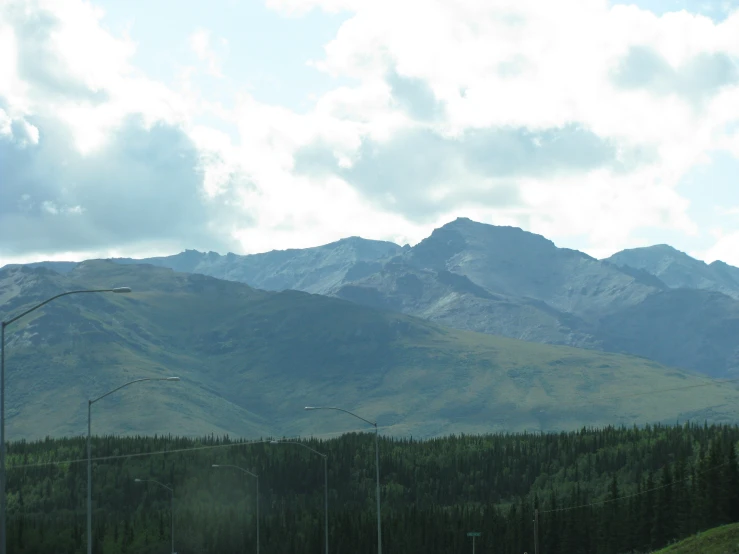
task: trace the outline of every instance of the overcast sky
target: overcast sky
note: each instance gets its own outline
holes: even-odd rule
[[[665,242],[708,262],[720,259],[739,266],[739,0],[643,0],[634,4],[589,0],[183,0],[30,1],[0,0],[0,263],[174,254],[186,248],[242,253],[320,245],[351,235],[414,244],[458,215],[488,223],[518,226],[599,258],[627,248]]]

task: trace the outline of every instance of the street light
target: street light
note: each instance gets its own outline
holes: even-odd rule
[[[134,481],[138,483],[152,482],[166,489],[170,492],[171,498],[171,553],[175,554],[174,545],[174,492],[172,487],[163,484],[155,480],[151,479],[147,479],[143,480],[138,478]]]
[[[259,477],[258,475],[238,466],[234,465],[226,465],[212,464],[212,468],[230,468],[237,469],[255,478],[256,480],[256,545],[257,543],[256,553],[259,554],[260,550],[259,530],[260,526],[259,517]]]
[[[11,319],[0,322],[0,536],[0,554],[6,554],[6,544],[7,540],[6,531],[6,452],[5,429],[5,330],[7,326],[54,300],[61,297],[73,294],[110,292],[111,293],[130,293],[131,289],[128,286],[108,289],[96,289],[68,291],[54,296],[40,303]]]
[[[148,381],[180,381],[179,377],[167,377],[165,378],[143,378],[134,380],[124,384],[92,400],[88,400],[88,422],[87,445],[87,539],[87,553],[92,554],[92,489],[91,442],[91,408],[94,403],[114,393],[123,388],[133,384]]]
[[[381,519],[380,494],[379,458],[379,439],[377,423],[366,419],[354,413],[344,409],[335,407],[320,407],[306,406],[304,410],[332,410],[344,412],[357,418],[375,427],[375,432],[376,476],[376,493],[377,515],[377,540],[378,554],[382,554],[382,542]]]
[[[292,444],[301,446],[322,457],[324,461],[324,470],[325,492],[324,496],[325,502],[325,514],[324,518],[325,524],[325,553],[328,554],[329,549],[328,532],[328,484],[327,461],[327,455],[316,450],[300,442],[294,441],[280,441],[272,440],[269,444]]]

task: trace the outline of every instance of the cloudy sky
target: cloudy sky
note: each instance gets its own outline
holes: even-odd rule
[[[721,259],[739,266],[739,0],[641,0],[634,4],[589,0],[177,0],[30,1],[0,0],[0,264],[40,260],[173,254],[186,248],[242,253],[319,245],[352,235],[413,244],[458,215],[489,223],[519,226],[600,258],[627,247],[667,243],[707,261]]]

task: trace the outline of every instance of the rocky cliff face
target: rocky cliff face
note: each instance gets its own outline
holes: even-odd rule
[[[558,247],[544,237],[515,228],[482,224],[461,217],[433,231],[431,235],[413,247],[353,237],[315,248],[278,251],[246,256],[189,251],[173,256],[140,260],[117,259],[118,264],[144,263],[246,283],[256,288],[277,291],[291,289],[336,297],[375,308],[417,316],[451,327],[531,341],[638,354],[662,362],[718,376],[737,370],[732,335],[739,296],[739,269],[720,262],[705,264],[665,245],[624,251],[602,261],[580,252]],[[64,262],[49,262],[43,266],[68,272],[74,266]]]
[[[635,268],[643,270],[657,277],[671,288],[682,289],[696,289],[723,293],[739,301],[739,269],[717,260],[709,265],[667,245],[658,245],[649,247],[626,250],[616,253],[607,260],[622,268]]]

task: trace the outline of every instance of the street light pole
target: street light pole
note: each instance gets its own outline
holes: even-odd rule
[[[375,446],[376,468],[376,489],[377,521],[377,544],[378,554],[382,554],[382,542],[381,519],[380,490],[379,457],[379,436],[377,423],[366,419],[354,413],[344,409],[335,407],[320,407],[306,406],[304,410],[332,410],[344,412],[373,426],[375,430]]]
[[[325,554],[328,554],[329,550],[328,517],[328,483],[327,460],[327,455],[312,448],[303,443],[295,441],[278,441],[274,440],[269,442],[272,444],[292,444],[301,446],[322,457],[324,462],[324,503],[325,513],[324,518],[325,526]]]
[[[114,393],[123,388],[133,384],[148,381],[180,381],[179,377],[168,377],[164,378],[144,378],[133,380],[118,387],[94,399],[88,401],[87,452],[87,546],[87,553],[92,554],[92,475],[91,452],[91,408],[94,403]]]
[[[259,493],[259,477],[258,475],[238,466],[234,465],[226,465],[212,464],[212,468],[232,468],[237,469],[255,478],[256,480],[256,553],[259,554],[260,550],[260,545],[259,532],[260,528],[259,513],[259,506],[260,502]]]
[[[171,554],[175,554],[174,543],[174,494],[173,487],[168,486],[161,483],[155,480],[151,479],[144,480],[140,479],[135,479],[135,482],[143,483],[144,482],[152,482],[166,489],[170,492],[171,498]]]
[[[6,511],[6,463],[5,416],[5,330],[7,326],[56,299],[65,296],[73,294],[110,292],[115,293],[130,293],[131,289],[127,287],[119,287],[108,289],[96,289],[68,291],[54,296],[40,303],[20,314],[6,321],[0,322],[0,554],[7,554]]]
[[[329,550],[329,536],[328,513],[328,481],[327,460],[327,456],[324,456],[324,481],[325,485],[324,490],[324,507],[325,517],[324,515],[325,523],[325,534],[324,538],[325,544],[325,553],[328,554]]]

